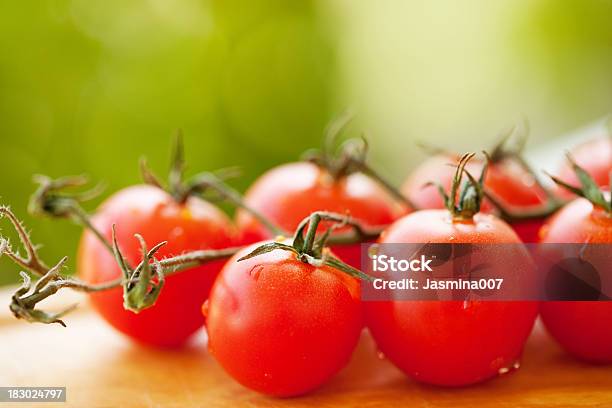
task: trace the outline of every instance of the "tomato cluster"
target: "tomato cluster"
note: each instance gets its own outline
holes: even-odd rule
[[[280,240],[253,215],[253,209],[289,234],[306,226],[303,220],[319,210],[348,215],[365,228],[384,228],[379,243],[511,243],[530,242],[611,243],[612,221],[610,210],[582,197],[570,203],[544,224],[545,216],[533,216],[533,209],[549,206],[552,195],[521,162],[506,156],[489,161],[443,153],[431,157],[412,173],[400,189],[408,200],[402,202],[361,167],[352,168],[349,161],[340,173],[313,161],[284,164],[265,173],[248,190],[233,222],[215,206],[197,197],[177,198],[154,186],[132,186],[115,194],[100,207],[91,223],[108,240],[112,240],[112,225],[117,225],[116,241],[129,263],[138,264],[142,254],[133,235],[139,233],[149,242],[169,241],[157,256],[174,256],[193,250],[245,246],[228,260],[210,262],[169,277],[156,305],[137,314],[123,310],[120,289],[92,294],[93,305],[110,324],[133,339],[149,345],[169,347],[182,345],[205,323],[210,352],[231,376],[247,387],[265,394],[287,397],[306,393],[321,385],[348,363],[363,328],[367,326],[381,351],[406,374],[419,381],[442,386],[462,386],[480,382],[516,367],[539,310],[549,332],[571,353],[588,361],[612,363],[612,302],[551,302],[541,305],[532,301],[394,301],[362,302],[356,270],[360,264],[360,243],[336,244],[327,250],[318,238],[330,227],[332,238],[350,230],[350,226],[324,219],[305,237],[296,233],[293,242]],[[79,272],[85,281],[98,284],[122,276],[116,260],[92,232],[84,232],[78,258]],[[578,148],[576,159],[598,156],[605,148],[609,157],[583,163],[598,185],[608,186],[612,162],[609,137]],[[559,176],[571,184],[584,181],[582,176],[574,179],[562,169]],[[509,224],[498,217],[523,211],[531,216],[509,218]],[[465,194],[458,192],[464,173],[469,174]],[[470,175],[483,173],[479,182]],[[438,189],[452,193],[440,196]],[[457,169],[447,166],[458,161]]]

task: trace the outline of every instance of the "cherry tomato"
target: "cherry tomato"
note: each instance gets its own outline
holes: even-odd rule
[[[336,180],[324,169],[314,164],[303,162],[285,164],[272,169],[260,177],[246,192],[244,199],[247,204],[264,215],[274,223],[286,231],[294,231],[301,220],[315,211],[328,211],[342,214],[349,213],[351,216],[369,226],[387,226],[405,212],[375,181],[360,173],[354,173]],[[271,234],[247,212],[241,210],[237,212],[236,222],[244,244],[271,238]],[[356,268],[360,268],[360,244],[334,246],[333,251],[343,260]]]
[[[360,298],[360,285],[355,279],[336,269],[328,266],[316,267],[298,260],[295,254],[280,249],[239,262],[236,260],[254,250],[255,245],[244,249],[226,263],[213,287],[209,301],[203,307],[209,339],[208,347],[211,353],[229,374],[244,386],[265,394],[284,397],[302,394],[319,387],[347,364],[356,345],[363,325]]]
[[[610,173],[612,170],[612,139],[606,135],[585,142],[577,146],[571,151],[571,155],[575,162],[587,172],[591,175],[597,185],[605,188],[609,188]],[[569,162],[566,160],[558,172],[559,178],[569,184],[576,186],[580,185],[579,181]],[[557,190],[559,195],[563,197],[572,197],[572,194],[565,189],[559,187]]]
[[[509,208],[515,211],[534,209],[546,203],[546,196],[544,191],[538,187],[532,175],[528,173],[517,163],[508,159],[490,164],[485,181],[485,186],[498,200]],[[439,154],[429,158],[414,170],[402,186],[401,190],[418,209],[433,209],[444,208],[444,204],[435,185],[425,186],[429,181],[439,183],[445,190],[449,189],[455,170],[448,164],[457,162],[458,156]],[[544,224],[544,218],[514,222],[512,226],[524,242],[538,242],[538,230]],[[482,160],[475,159],[465,166],[469,172],[475,175],[480,173],[483,164]],[[495,211],[493,206],[485,198],[482,208],[483,212],[490,213]]]
[[[112,233],[111,229],[113,224],[117,225],[116,229],[118,245],[133,267],[142,260],[141,249],[133,234],[140,233],[150,247],[162,241],[169,241],[155,256],[159,259],[180,254],[189,250],[208,249],[218,249],[232,246],[235,239],[233,227],[227,216],[214,206],[200,199],[191,197],[183,204],[177,203],[167,192],[151,186],[139,185],[121,190],[105,201],[92,219],[93,225],[110,241]],[[123,309],[122,288],[91,294],[91,301],[95,309],[116,329],[137,341],[150,345],[171,347],[181,345],[197,330],[202,326],[201,305],[206,299],[215,278],[224,263],[221,259],[168,277],[155,306],[135,314]],[[121,272],[113,256],[97,239],[92,232],[83,233],[78,254],[78,270],[84,280],[93,284],[106,282],[121,277]]]
[[[537,302],[519,301],[510,302],[473,300],[457,301],[414,300],[404,301],[387,301],[364,302],[367,324],[381,352],[406,374],[419,381],[440,386],[463,386],[479,382],[515,368],[526,340],[532,329],[538,310]],[[447,210],[422,210],[408,215],[393,223],[381,236],[380,243],[520,243],[518,236],[506,223],[489,214],[478,213],[470,220],[454,221]],[[516,259],[517,264],[529,265],[529,255],[525,250],[523,259]]]
[[[550,333],[570,354],[587,361],[599,363],[612,363],[612,301],[554,301],[541,304],[541,314],[542,320]],[[602,209],[595,206],[586,199],[578,198],[561,209],[543,228],[542,243],[587,243],[591,244],[612,243],[612,217]]]

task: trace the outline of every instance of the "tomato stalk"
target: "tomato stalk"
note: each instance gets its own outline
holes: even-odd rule
[[[124,308],[136,313],[154,305],[163,287],[166,277],[174,273],[201,265],[206,262],[229,257],[241,248],[228,248],[220,250],[205,250],[193,251],[174,257],[158,260],[154,255],[166,242],[159,243],[149,250],[142,236],[135,234],[141,245],[142,259],[134,268],[129,264],[118,246],[113,225],[111,242],[92,223],[90,217],[80,204],[97,196],[103,190],[101,185],[84,192],[69,191],[86,185],[87,180],[85,176],[67,177],[54,180],[45,176],[36,176],[35,180],[39,185],[29,202],[28,209],[31,214],[68,219],[90,231],[114,257],[122,272],[121,278],[100,284],[90,284],[75,278],[65,277],[59,274],[66,261],[66,257],[50,268],[42,260],[22,224],[8,208],[0,206],[0,218],[6,216],[15,228],[26,253],[25,258],[13,251],[7,240],[0,237],[0,255],[4,254],[19,266],[40,279],[33,285],[29,275],[22,271],[23,284],[14,294],[10,308],[16,317],[35,322],[65,324],[60,318],[74,307],[57,313],[50,313],[35,309],[38,303],[65,287],[84,292],[97,292],[123,287]],[[365,229],[349,218],[327,213],[315,213],[310,224],[310,218],[305,219],[296,233],[295,239],[303,234],[306,225],[310,225],[308,236],[309,244],[299,249],[302,259],[311,262],[325,262],[358,277],[360,272],[345,265],[334,257],[325,255],[323,249],[326,242],[341,243],[355,243],[376,238],[381,232],[379,228]],[[223,183],[224,175],[218,176],[211,173],[200,173],[187,182],[183,181],[184,165],[182,141],[178,135],[167,190],[178,202],[182,202],[193,194],[202,195],[208,191],[213,191],[221,197],[250,212],[279,237],[286,234],[264,217],[244,204],[240,194]],[[164,190],[163,185],[142,160],[141,168],[144,181]],[[336,222],[320,239],[315,236],[318,224],[323,220]],[[349,224],[352,228],[350,233],[336,234],[330,238],[331,230]]]
[[[336,149],[334,147],[339,136],[353,118],[351,112],[346,112],[334,120],[329,124],[325,132],[323,148],[319,150],[311,150],[306,152],[303,156],[304,160],[308,161],[326,170],[334,180],[339,180],[353,173],[361,173],[376,181],[385,190],[399,203],[413,209],[417,208],[404,195],[387,180],[370,166],[366,161],[368,150],[368,144],[365,137],[348,139]]]
[[[6,217],[14,228],[25,250],[25,257],[13,250],[7,239],[0,237],[0,256],[5,255],[17,265],[28,272],[20,272],[23,282],[12,297],[10,309],[16,317],[30,322],[57,323],[66,326],[60,318],[76,307],[72,306],[58,313],[46,312],[35,308],[39,302],[53,295],[61,289],[68,288],[83,292],[97,292],[122,287],[124,291],[124,307],[134,312],[138,312],[153,305],[161,290],[164,278],[185,269],[191,268],[216,259],[228,258],[237,252],[239,248],[230,248],[219,250],[204,250],[194,251],[177,256],[160,260],[154,258],[155,253],[165,242],[160,243],[147,252],[145,241],[139,238],[143,252],[143,259],[136,267],[131,268],[121,254],[115,240],[111,243],[107,242],[99,231],[92,226],[85,211],[67,195],[61,195],[56,203],[55,190],[46,186],[46,194],[36,194],[30,208],[36,209],[35,213],[43,213],[54,216],[74,219],[80,224],[82,219],[88,221],[81,224],[90,229],[115,255],[124,274],[121,278],[100,284],[90,284],[76,278],[62,276],[60,272],[68,258],[63,258],[51,268],[41,259],[36,248],[21,222],[8,207],[0,207],[0,218]],[[28,273],[39,277],[34,286]]]
[[[361,242],[368,234],[359,223],[354,221],[350,217],[328,212],[318,211],[313,213],[302,221],[297,228],[290,245],[284,242],[277,241],[264,244],[258,247],[250,253],[238,260],[238,262],[269,252],[279,249],[289,251],[294,253],[300,261],[315,266],[327,265],[337,269],[355,278],[366,280],[372,280],[370,276],[357,269],[350,266],[331,254],[327,244],[333,230],[347,226],[351,227],[354,233],[354,237]],[[319,224],[323,221],[332,222],[332,224],[324,233],[317,236]]]
[[[592,177],[583,168],[579,166],[569,153],[566,156],[580,183],[580,187],[573,186],[554,176],[549,174],[548,175],[555,183],[573,193],[588,200],[594,205],[605,210],[608,215],[612,217],[612,170],[610,173],[610,196],[607,200],[604,191],[600,188]]]
[[[514,144],[510,144],[512,135],[515,133],[517,127],[513,126],[509,131],[503,134],[499,141],[493,148],[489,157],[490,163],[498,163],[506,160],[510,160],[519,165],[534,181],[539,189],[544,192],[546,199],[546,204],[530,210],[513,211],[498,200],[485,187],[485,194],[487,198],[499,211],[501,217],[507,221],[512,222],[546,217],[552,214],[562,207],[565,203],[556,196],[552,190],[542,183],[539,176],[524,158],[523,153],[529,132],[529,122],[525,119],[523,122],[522,130],[514,140]]]
[[[471,220],[475,214],[479,213],[484,195],[484,189],[483,185],[488,165],[488,161],[485,163],[478,181],[464,168],[467,164],[475,155],[475,153],[466,153],[459,160],[451,185],[450,191],[448,195],[443,186],[438,183],[430,183],[426,184],[436,186],[448,211],[456,221]],[[468,175],[468,180],[461,186],[464,174]]]
[[[526,144],[529,131],[529,123],[524,119],[522,128],[515,125],[503,131],[499,139],[489,151],[488,160],[489,164],[497,164],[507,160],[515,163],[533,179],[537,186],[546,196],[546,203],[533,208],[517,210],[509,207],[501,201],[484,185],[484,195],[488,200],[498,211],[501,218],[509,222],[514,222],[533,219],[538,219],[546,217],[552,214],[566,203],[560,200],[549,187],[542,183],[538,175],[524,158],[522,153]],[[418,145],[430,154],[443,154],[449,156],[455,156],[455,154],[445,149],[420,142]]]
[[[274,235],[285,235],[286,233],[263,215],[245,203],[240,193],[232,188],[223,181],[236,174],[235,168],[215,173],[209,172],[202,172],[185,181],[184,177],[185,167],[184,150],[181,132],[178,132],[174,140],[173,156],[167,186],[151,171],[143,158],[140,163],[140,168],[143,179],[146,183],[166,191],[179,203],[183,203],[191,196],[199,196],[204,199],[211,200],[205,193],[211,192],[215,193],[217,198],[228,202],[237,208],[241,208],[249,213]]]
[[[556,196],[550,188],[541,182],[540,178],[523,156],[523,151],[525,147],[529,133],[529,122],[525,119],[523,122],[523,130],[515,140],[514,145],[508,145],[512,135],[515,133],[516,126],[501,138],[499,142],[494,146],[491,152],[490,159],[491,163],[496,163],[506,160],[511,160],[516,163],[528,174],[532,177],[538,187],[546,196],[546,204],[530,210],[514,211],[508,208],[485,189],[486,196],[489,200],[499,211],[501,217],[507,221],[513,222],[546,217],[552,214],[562,207],[565,203]]]
[[[77,199],[84,197],[81,193],[74,196],[58,192],[68,184],[74,187],[74,179],[53,180],[40,178],[45,181],[34,196],[29,207],[34,213],[71,219],[93,232],[114,255],[123,273],[121,278],[99,284],[90,284],[77,278],[64,276],[60,273],[68,259],[64,257],[51,268],[41,258],[22,223],[8,207],[0,206],[0,218],[6,217],[14,228],[25,251],[24,256],[13,250],[8,240],[0,236],[0,256],[4,255],[27,272],[20,272],[23,281],[12,297],[10,309],[16,318],[32,322],[65,324],[61,318],[76,307],[76,304],[59,312],[47,312],[36,308],[38,303],[65,288],[87,293],[99,292],[122,287],[124,292],[124,308],[136,313],[153,306],[162,289],[164,278],[186,269],[192,268],[214,260],[228,258],[235,254],[241,247],[236,247],[217,250],[198,250],[159,260],[154,257],[156,251],[167,243],[161,242],[148,251],[145,241],[137,234],[143,254],[142,259],[135,267],[131,267],[121,252],[115,238],[115,229],[113,225],[113,240],[109,243],[91,223],[87,214],[81,207]],[[367,275],[345,264],[329,254],[325,246],[326,242],[343,243],[356,243],[375,238],[380,234],[380,229],[367,229],[349,218],[336,214],[318,212],[303,220],[295,234],[293,246],[283,247],[283,243],[274,243],[274,249],[281,247],[300,254],[302,261],[314,264],[328,264],[351,275],[364,279],[370,279]],[[333,225],[320,237],[315,236],[320,221],[333,221]],[[346,225],[351,226],[352,232],[331,236],[331,231]],[[33,285],[29,274],[40,277]],[[304,239],[304,233],[306,226],[309,227]]]

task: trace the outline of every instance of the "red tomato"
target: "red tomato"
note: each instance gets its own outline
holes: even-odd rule
[[[514,161],[508,159],[490,164],[485,181],[485,188],[489,191],[502,203],[512,210],[517,211],[536,208],[546,203],[546,196],[544,191],[538,187],[533,177]],[[402,186],[401,190],[417,208],[426,209],[434,209],[445,208],[436,186],[423,186],[429,182],[441,183],[445,190],[449,189],[455,170],[449,163],[456,163],[459,156],[443,155],[436,155],[429,158],[414,170]],[[524,242],[538,242],[538,232],[545,219],[530,220],[512,223],[513,228]],[[465,167],[473,175],[480,174],[483,164],[482,160],[474,159]],[[481,210],[487,213],[494,212],[493,206],[485,199]]]
[[[119,191],[104,202],[91,221],[107,239],[111,239],[111,226],[116,223],[117,240],[121,250],[133,267],[142,260],[141,249],[133,234],[140,233],[150,247],[162,241],[169,241],[155,256],[159,259],[180,254],[189,250],[208,249],[219,249],[232,246],[234,230],[228,217],[214,206],[198,198],[190,198],[183,204],[179,204],[168,194],[162,190],[151,186],[139,185]],[[200,309],[207,297],[213,282],[223,264],[222,259],[168,277],[155,306],[136,314],[123,309],[122,288],[91,294],[91,300],[95,309],[117,330],[140,342],[157,346],[179,346],[204,324]],[[81,240],[78,256],[78,271],[85,281],[95,284],[115,279],[121,276],[121,272],[114,258],[90,231],[86,231]]]
[[[254,250],[255,246],[244,248],[226,264],[213,287],[209,301],[203,307],[209,339],[209,351],[231,376],[246,387],[268,395],[287,397],[305,393],[321,385],[347,364],[356,345],[363,325],[360,298],[360,285],[355,279],[329,266],[317,267],[299,261],[293,253],[278,249],[240,262],[236,260]]]
[[[469,300],[465,301],[424,301],[387,301],[365,302],[366,322],[381,352],[406,374],[421,382],[445,386],[464,386],[482,381],[512,369],[520,358],[524,344],[531,331],[538,309],[537,302],[517,301],[512,302]],[[473,220],[453,221],[447,210],[423,210],[410,214],[392,224],[381,236],[380,243],[521,243],[518,237],[508,225],[494,216],[480,213],[474,215]],[[526,251],[523,260],[517,259],[517,264],[530,262],[529,255]]]
[[[585,142],[577,146],[571,151],[571,155],[575,162],[587,172],[591,175],[597,185],[605,188],[609,188],[610,173],[612,170],[612,138],[606,135]],[[571,185],[578,186],[581,184],[567,159],[563,164],[558,173],[560,179]],[[565,197],[573,197],[573,195],[564,188],[559,187],[557,190],[560,196]]]
[[[261,213],[284,230],[292,232],[304,218],[315,211],[328,211],[342,214],[349,213],[351,216],[369,226],[386,226],[405,213],[389,194],[380,187],[375,181],[360,173],[354,173],[335,181],[325,169],[307,162],[299,162],[282,165],[270,170],[259,178],[246,193],[244,199],[247,204]],[[271,238],[271,234],[247,212],[241,210],[237,212],[236,222],[242,237],[242,242],[249,243]],[[360,268],[360,243],[333,247],[334,252],[343,260],[356,268]]]
[[[555,302],[546,302],[541,305],[541,314],[542,320],[550,333],[568,352],[577,357],[589,361],[599,363],[612,363],[612,301],[557,301]],[[551,218],[543,229],[542,243],[589,243],[593,244],[604,243],[608,244],[612,243],[612,217],[602,209],[595,206],[585,199],[579,198],[567,205]]]

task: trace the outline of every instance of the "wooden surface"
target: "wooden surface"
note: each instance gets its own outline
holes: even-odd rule
[[[78,310],[67,317],[68,327],[36,325],[13,319],[6,310],[8,292],[0,293],[0,381],[1,386],[67,386],[67,403],[43,403],[38,406],[105,407],[257,407],[313,406],[322,407],[350,406],[358,407],[517,407],[612,407],[612,367],[592,366],[575,361],[563,354],[540,327],[536,328],[527,346],[521,367],[518,371],[474,387],[459,389],[447,389],[420,385],[408,379],[383,358],[379,358],[372,340],[365,334],[349,366],[322,389],[306,397],[282,400],[268,398],[247,390],[234,382],[206,352],[203,332],[187,347],[178,351],[160,351],[135,345],[109,327],[82,302]],[[14,403],[14,407],[36,406],[30,403]],[[0,407],[12,405],[0,402]]]

